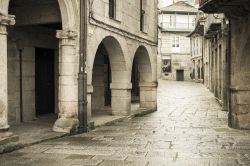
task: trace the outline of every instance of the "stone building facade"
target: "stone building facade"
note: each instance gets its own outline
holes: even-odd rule
[[[78,123],[78,83],[79,61],[79,27],[80,23],[79,14],[79,0],[45,0],[41,1],[25,0],[0,0],[0,70],[1,74],[0,89],[0,132],[7,131],[10,125],[29,121],[44,114],[58,114],[58,118],[54,125],[53,130],[57,132],[70,132],[77,129]],[[157,40],[157,0],[143,0],[129,1],[119,0],[113,1],[103,0],[99,1],[88,0],[88,25],[87,54],[88,106],[88,121],[96,114],[94,113],[102,112],[114,115],[129,115],[131,111],[131,96],[138,96],[141,107],[156,110],[157,106],[156,98],[157,80],[156,76]]]
[[[228,79],[227,75],[228,69],[227,53],[228,47],[228,22],[224,15],[222,14],[215,15],[211,14],[206,14],[202,12],[199,12],[196,18],[196,27],[194,31],[189,35],[191,39],[192,50],[193,72],[193,78],[198,82],[203,82],[207,88],[209,88],[214,94],[216,98],[220,103],[223,107],[223,109],[228,110]]]
[[[191,51],[191,61],[192,65],[191,78],[192,79],[196,82],[203,82],[204,80],[204,74],[203,61],[204,63],[203,55],[203,51],[204,33],[204,29],[203,20],[200,12],[196,15],[195,24],[196,25],[194,31],[189,34],[188,37],[190,37]]]
[[[159,65],[158,72],[158,76],[164,79],[173,80],[185,81],[190,80],[191,67],[190,56],[190,41],[187,36],[190,32],[194,30],[194,23],[196,14],[198,10],[194,7],[184,2],[180,1],[169,6],[161,8],[159,12],[159,24],[160,30],[159,30],[158,67]]]
[[[228,63],[228,89],[227,87],[228,92],[229,122],[229,126],[234,128],[245,129],[250,129],[250,90],[249,86],[250,82],[249,76],[250,70],[249,66],[250,60],[249,52],[250,42],[250,29],[249,31],[250,24],[249,22],[250,18],[249,14],[250,10],[249,11],[250,2],[241,0],[226,0],[219,3],[218,1],[214,0],[209,1],[207,0],[200,0],[201,10],[207,13],[212,13],[217,15],[219,13],[224,13],[226,17],[229,21],[228,26],[228,51],[227,55]]]

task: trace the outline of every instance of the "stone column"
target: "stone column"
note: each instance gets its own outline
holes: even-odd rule
[[[140,90],[140,107],[143,108],[144,108],[156,111],[157,109],[157,86],[158,86],[157,82],[142,82],[139,84]]]
[[[3,144],[7,143],[11,141],[15,141],[19,138],[8,132],[7,132],[9,128],[8,121],[8,95],[7,90],[8,86],[7,79],[7,26],[10,25],[15,25],[14,16],[8,16],[2,15],[0,12],[0,74],[0,123],[0,145]]]
[[[250,21],[249,22],[250,16],[243,19],[238,19],[232,18],[231,21],[231,55],[230,68],[231,72],[230,74],[231,84],[229,96],[230,100],[230,104],[229,119],[231,123],[231,127],[239,129],[250,129],[250,65],[249,67],[250,61],[250,56],[249,58],[250,50],[249,51],[250,43],[250,31],[249,33],[250,25],[249,27]]]
[[[125,115],[130,115],[131,111],[131,94],[132,84],[130,83],[111,83],[110,87],[112,91],[112,100],[111,104],[112,114],[115,115],[120,115],[118,116]]]
[[[59,118],[55,123],[53,129],[56,132],[62,132],[69,133],[75,131],[77,128],[79,123],[78,120],[78,89],[76,75],[76,69],[78,69],[78,66],[76,62],[77,57],[76,56],[76,46],[77,32],[73,30],[63,30],[61,31],[57,31],[57,38],[59,38],[60,42],[59,68]]]

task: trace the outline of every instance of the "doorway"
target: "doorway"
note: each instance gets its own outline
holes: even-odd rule
[[[111,68],[109,59],[109,55],[103,43],[101,43],[98,48],[95,59],[94,63],[92,79],[93,90],[91,107],[92,105],[92,115],[95,116],[111,114],[111,98],[112,100],[111,90],[110,86],[112,77]]]
[[[179,81],[184,81],[184,70],[176,70],[176,80]]]
[[[36,102],[36,114],[37,116],[41,115],[54,113],[54,87],[55,89],[54,80],[54,50],[50,49],[36,48],[35,51],[35,86],[36,96],[35,94]]]
[[[110,86],[111,82],[111,71],[110,64],[109,60],[108,55],[104,54],[104,88],[105,104],[104,102],[105,106],[111,106],[111,90]]]

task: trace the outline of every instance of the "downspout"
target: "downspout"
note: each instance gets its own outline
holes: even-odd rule
[[[228,107],[229,111],[228,116],[228,121],[229,127],[232,127],[232,121],[231,116],[232,112],[231,99],[231,69],[232,65],[231,63],[232,51],[231,47],[232,41],[232,29],[231,20],[229,20],[228,38],[228,74],[227,78],[228,82]]]
[[[20,99],[19,108],[20,106],[20,121],[21,123],[24,122],[23,111],[23,78],[22,80],[23,74],[23,70],[22,72],[23,68],[22,63],[23,55],[23,51],[24,49],[23,44],[21,40],[17,40],[16,42],[16,46],[18,51],[19,57],[19,86],[20,90],[18,91],[20,91],[19,95]]]
[[[21,123],[24,122],[23,113],[23,92],[22,94],[23,90],[22,77],[23,77],[22,68],[23,68],[22,65],[22,56],[23,50],[22,48],[18,48],[19,54],[19,79],[20,95],[20,121]]]
[[[202,70],[201,68],[202,72],[202,77],[203,81],[202,81],[204,85],[205,82],[204,80],[205,76],[204,78],[205,73],[204,70],[205,72],[204,61],[204,39],[202,36]]]
[[[79,51],[79,64],[78,83],[78,114],[79,126],[78,131],[79,133],[83,133],[88,132],[87,111],[87,81],[86,62],[86,56],[87,50],[86,52],[87,32],[87,0],[80,0],[80,29],[79,46],[80,44]]]

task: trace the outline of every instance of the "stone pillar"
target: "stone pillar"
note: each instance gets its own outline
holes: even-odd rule
[[[229,122],[231,122],[230,127],[241,129],[250,129],[250,65],[249,67],[250,61],[250,34],[249,30],[250,26],[250,16],[241,19],[237,19],[231,18],[231,52],[230,71],[231,69],[230,77],[231,83],[230,92],[229,96],[230,100]]]
[[[61,31],[57,31],[57,36],[60,40],[60,44],[59,67],[59,117],[57,121],[55,123],[53,129],[56,132],[62,132],[69,133],[75,131],[77,128],[79,123],[78,120],[78,89],[76,75],[76,69],[78,69],[76,61],[76,46],[77,32],[72,30],[63,30]]]
[[[155,110],[153,111],[157,110],[157,88],[158,84],[155,82],[143,82],[139,84],[140,88],[140,107],[143,108],[149,109],[151,110]]]
[[[15,141],[19,138],[8,132],[7,132],[9,128],[8,121],[8,95],[7,90],[8,86],[7,79],[7,26],[10,25],[14,25],[15,21],[14,20],[14,16],[8,16],[2,15],[0,12],[0,74],[0,123],[0,145],[3,144],[7,143],[11,141]]]
[[[131,111],[131,94],[132,84],[130,83],[111,83],[110,87],[112,91],[112,99],[111,104],[112,114],[115,115],[120,115],[118,116],[125,115],[130,115]]]

